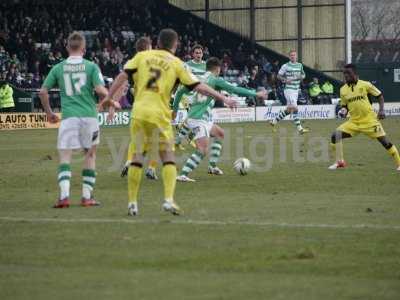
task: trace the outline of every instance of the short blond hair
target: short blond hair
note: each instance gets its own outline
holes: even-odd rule
[[[68,49],[69,49],[72,51],[77,51],[83,48],[85,48],[86,44],[86,41],[84,35],[76,31],[74,31],[68,36],[67,45]]]

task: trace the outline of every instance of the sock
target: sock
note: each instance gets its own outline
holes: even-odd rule
[[[176,144],[180,144],[181,143],[183,139],[185,139],[188,135],[190,131],[190,129],[185,125],[187,124],[183,123],[179,130],[178,134],[177,134],[175,142]]]
[[[165,200],[169,202],[173,202],[173,199],[175,190],[177,173],[176,166],[174,163],[164,163],[163,170],[162,168],[162,173],[164,188],[164,194]]]
[[[69,164],[60,164],[58,170],[58,182],[60,190],[60,200],[67,198],[69,198],[70,194],[70,187],[71,173],[71,169]]]
[[[142,170],[143,172],[142,165],[140,164],[131,164],[131,165],[128,172],[128,197],[129,203],[137,203],[137,198],[141,180],[142,176]]]
[[[397,167],[400,167],[400,156],[398,150],[395,145],[392,145],[392,147],[388,149],[387,148],[388,153],[392,156],[396,163]]]
[[[331,143],[332,153],[335,158],[336,161],[344,160],[343,147],[343,146],[342,142],[338,142],[335,144]]]
[[[187,160],[185,164],[182,169],[181,174],[186,176],[195,169],[197,168],[201,161],[204,157],[204,155],[200,152],[196,150]]]
[[[216,167],[218,161],[221,154],[222,146],[222,141],[218,140],[215,140],[212,145],[211,148],[209,163],[210,166],[212,167]]]
[[[275,122],[278,122],[284,119],[289,113],[287,110],[282,110],[278,115],[275,120],[277,121]]]
[[[130,164],[133,157],[133,153],[134,155],[133,150],[132,143],[129,143],[128,151],[127,156],[127,163]]]
[[[87,199],[91,199],[92,194],[94,187],[96,179],[96,175],[95,170],[89,169],[84,169],[82,172],[82,181],[83,179],[82,188],[82,198]]]
[[[299,131],[303,129],[302,128],[301,122],[298,115],[298,112],[294,112],[293,115],[293,121],[298,131],[299,129]]]
[[[158,164],[159,163],[155,160],[150,160],[148,164],[148,167],[154,169],[156,169]]]

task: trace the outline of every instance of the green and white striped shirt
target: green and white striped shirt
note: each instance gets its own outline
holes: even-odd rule
[[[301,81],[305,78],[305,73],[302,64],[297,62],[295,63],[289,62],[285,64],[284,64],[279,71],[278,74],[279,75],[290,81],[290,83],[286,83],[285,85],[285,89],[295,90],[299,90]]]

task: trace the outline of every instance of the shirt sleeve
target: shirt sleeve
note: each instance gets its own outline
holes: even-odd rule
[[[347,106],[348,103],[347,102],[345,99],[342,89],[340,89],[340,105],[343,107]]]
[[[283,76],[285,76],[286,70],[286,65],[283,65],[280,69],[278,73],[278,75]]]
[[[306,78],[306,73],[305,75],[304,67],[305,66],[301,65],[301,78],[304,79]]]
[[[236,94],[240,96],[253,97],[257,96],[256,95],[256,91],[254,90],[244,88],[240,87],[237,87],[229,83],[221,78],[217,78],[215,82],[217,90],[223,90],[229,93],[230,94]]]
[[[177,68],[177,76],[179,80],[183,85],[187,87],[187,89],[191,90],[199,84],[200,82],[197,77],[190,72],[184,65],[182,61],[179,61]]]
[[[182,99],[183,95],[187,94],[189,91],[189,89],[184,86],[183,86],[178,89],[173,102],[173,111],[177,112],[179,110],[179,106],[180,102]]]
[[[131,71],[136,72],[138,66],[138,62],[140,58],[140,54],[136,54],[134,57],[126,62],[123,68],[126,71]]]
[[[103,86],[105,85],[103,76],[99,67],[97,66],[99,65],[94,64],[94,69],[92,73],[92,78],[93,86],[95,87],[100,85]]]
[[[50,71],[45,80],[42,86],[42,87],[47,89],[48,90],[53,88],[57,83],[56,73],[55,68],[57,67],[53,67]]]
[[[380,96],[382,94],[380,90],[372,84],[373,83],[368,82],[367,89],[368,94],[370,94],[376,97]]]

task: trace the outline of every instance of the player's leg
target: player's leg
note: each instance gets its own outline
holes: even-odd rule
[[[72,154],[72,150],[68,149],[61,149],[57,152],[59,152],[59,156],[58,179],[58,183],[60,191],[60,195],[58,200],[54,207],[55,208],[60,208],[69,207],[70,203],[70,191],[71,169],[70,165]]]
[[[214,140],[211,146],[210,158],[209,159],[208,173],[210,174],[219,175],[223,175],[223,171],[219,168],[217,166],[221,153],[222,149],[222,144],[224,137],[224,130],[220,127],[219,126],[214,124],[211,129],[210,131],[210,135],[212,136]]]
[[[133,156],[133,152],[132,147],[130,142],[128,149],[127,158],[127,159],[121,171],[120,177],[124,177],[128,175],[128,171],[131,163],[131,160]]]
[[[393,158],[396,164],[396,167],[399,172],[400,170],[400,156],[397,147],[390,142],[385,135],[380,137],[376,138]]]
[[[189,119],[188,124],[189,127],[195,134],[194,140],[196,145],[196,150],[192,154],[187,160],[182,168],[182,169],[177,178],[178,181],[187,182],[194,182],[194,180],[187,176],[196,169],[207,153],[208,149],[210,134],[210,128],[211,130],[210,124],[205,121],[201,120]]]
[[[184,149],[181,144],[184,139],[188,138],[188,137],[190,133],[190,129],[186,123],[186,121],[184,121],[178,129],[178,131],[175,138],[175,145],[179,147],[180,149]]]
[[[298,106],[297,104],[299,92],[298,90],[288,90],[285,94],[287,101],[287,109],[289,113],[293,115],[293,121],[299,134],[303,134],[309,131],[309,130],[302,127],[301,121],[299,117],[298,110]]]
[[[80,118],[80,136],[81,148],[83,148],[85,153],[84,164],[82,172],[82,191],[81,206],[87,207],[100,205],[94,198],[93,195],[93,191],[95,186],[96,178],[96,152],[97,146],[100,141],[100,135],[99,126],[98,122],[96,118]]]
[[[334,131],[331,136],[331,149],[332,157],[334,157],[335,161],[328,169],[333,170],[346,167],[346,163],[344,159],[343,149],[343,145],[342,141],[343,139],[352,137],[352,133],[351,135],[349,128],[345,128],[343,129],[345,122],[344,124]],[[347,130],[350,132],[346,132],[342,130]]]
[[[146,136],[145,128],[146,124],[141,120],[135,119],[131,124],[131,141],[130,146],[132,153],[131,162],[130,166],[128,170],[128,215],[133,216],[138,215],[138,196],[143,170],[143,162],[144,158],[143,153],[148,150],[148,139]]]
[[[157,172],[156,169],[158,164],[157,160],[153,159],[150,159],[148,163],[148,166],[145,172],[146,178],[150,179],[151,180],[158,180]]]
[[[303,128],[300,118],[299,119],[298,109],[297,105],[293,106],[288,110],[292,113],[293,117],[293,121],[299,134],[303,134],[309,132],[309,129]]]
[[[205,136],[202,137],[196,138],[195,139],[196,149],[186,161],[181,170],[178,177],[177,178],[178,181],[185,182],[195,182],[195,180],[190,178],[189,176],[199,165],[206,155],[208,150],[209,141],[209,137]]]
[[[287,106],[285,108],[280,111],[277,117],[270,122],[270,125],[273,126],[273,130],[275,131],[275,126],[282,120],[286,118],[286,116],[290,114],[290,109],[289,111],[288,107],[287,107],[290,102],[289,103],[290,97],[290,91],[288,90],[284,90],[284,95],[287,102]]]
[[[175,215],[178,215],[182,213],[179,207],[174,200],[177,172],[175,160],[173,131],[171,125],[159,131],[158,135],[159,143],[159,152],[160,158],[163,164],[162,173],[163,182],[164,188],[164,198],[163,209]]]
[[[82,171],[82,191],[81,206],[87,207],[92,206],[97,206],[101,204],[95,200],[93,195],[93,191],[95,186],[96,180],[96,144],[89,149],[85,150],[84,167]]]
[[[79,138],[80,134],[79,119],[77,118],[68,118],[63,120],[62,119],[60,126],[58,130],[57,147],[59,155],[58,179],[58,183],[60,191],[60,195],[58,200],[54,206],[54,208],[62,208],[69,207],[70,203],[70,191],[71,169],[71,163],[72,151],[75,149],[80,149],[81,147]]]

